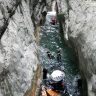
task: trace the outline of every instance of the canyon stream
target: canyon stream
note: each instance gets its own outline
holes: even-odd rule
[[[75,84],[74,81],[79,75],[80,77],[79,66],[79,65],[74,52],[72,49],[67,46],[64,40],[64,35],[62,31],[60,29],[60,25],[58,19],[58,17],[56,17],[54,10],[53,12],[47,12],[46,18],[46,22],[41,26],[40,37],[40,50],[39,54],[40,62],[42,66],[43,67],[48,69],[50,73],[50,59],[48,57],[46,52],[49,51],[55,58],[54,57],[53,61],[55,65],[53,66],[57,66],[58,64],[56,58],[58,50],[59,51],[61,52],[61,57],[62,63],[64,67],[64,70],[66,74],[66,82],[70,83],[70,82]],[[57,22],[55,25],[52,25],[51,22],[51,18],[53,18],[53,17],[57,18]],[[76,88],[74,92],[74,88],[70,88],[72,89],[69,88],[69,91],[72,90],[73,90],[73,95],[74,93],[76,90]],[[67,95],[61,94],[61,96],[65,96]],[[80,96],[82,96],[81,92],[79,95]],[[75,96],[77,96],[76,94]]]

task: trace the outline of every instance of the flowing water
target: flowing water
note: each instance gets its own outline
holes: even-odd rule
[[[51,18],[53,17],[57,17],[55,16],[55,12],[48,12],[47,16],[46,17],[46,21],[44,25],[42,27],[41,25],[40,38],[40,56],[39,54],[41,65],[42,63],[42,67],[44,67],[48,69],[49,71],[50,67],[50,61],[48,57],[47,56],[46,52],[49,51],[50,51],[53,56],[55,57],[54,61],[54,65],[57,66],[58,63],[57,62],[56,58],[58,50],[62,51],[61,52],[61,55],[64,68],[64,69],[66,73],[66,80],[67,82],[71,82],[75,80],[74,79],[79,73],[78,63],[76,59],[76,57],[72,49],[67,46],[64,41],[63,34],[60,30],[60,26],[58,22],[57,23],[56,25],[53,25],[49,22],[51,22]],[[66,95],[61,95],[64,96]]]

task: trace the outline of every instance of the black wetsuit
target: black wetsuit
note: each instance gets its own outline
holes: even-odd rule
[[[64,87],[63,80],[62,80],[58,82],[54,82],[53,80],[49,80],[46,82],[46,86],[55,91],[59,92],[64,90]]]
[[[82,87],[82,79],[78,79],[77,82],[78,85],[77,86],[80,91]]]
[[[43,68],[43,79],[46,79],[47,77],[47,69],[45,68]]]

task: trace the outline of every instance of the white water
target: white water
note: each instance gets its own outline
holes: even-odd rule
[[[53,12],[57,10],[55,10],[56,1],[54,0],[52,3],[52,10]]]
[[[53,22],[50,20],[54,17],[56,17],[56,12],[50,11],[51,12],[47,12],[46,19],[46,23],[48,23]]]
[[[47,12],[46,19],[47,23],[50,22],[51,22],[51,18],[55,17],[56,19],[56,13],[55,9],[56,1],[54,0],[52,3],[52,11]]]

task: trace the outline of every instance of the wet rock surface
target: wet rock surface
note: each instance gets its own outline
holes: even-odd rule
[[[77,53],[80,64],[80,69],[84,78],[86,79],[88,88],[88,96],[95,96],[96,94],[96,76],[96,58],[96,40],[95,33],[96,35],[95,29],[96,31],[96,23],[95,25],[96,19],[96,1],[91,1],[73,0],[57,0],[58,9],[61,19],[62,27],[64,31],[64,36],[66,41],[70,42],[74,47],[76,53]]]

